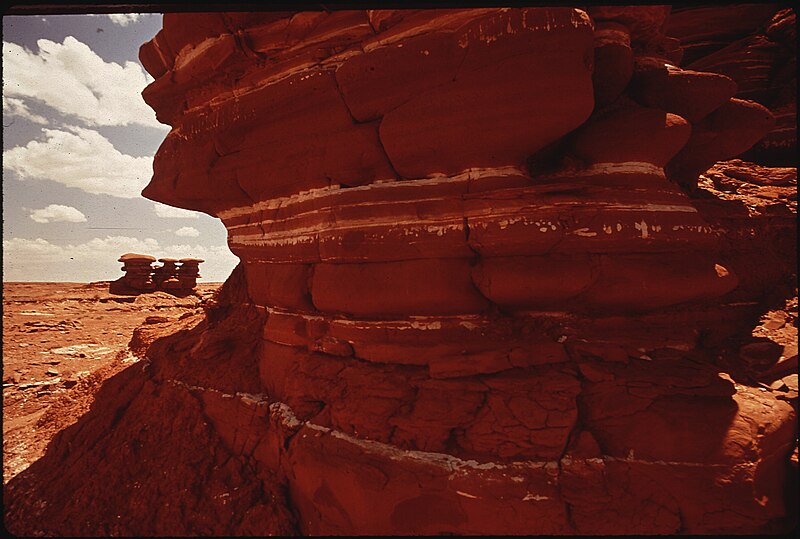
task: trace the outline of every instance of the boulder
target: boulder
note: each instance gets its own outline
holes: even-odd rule
[[[631,162],[648,163],[661,168],[680,151],[689,139],[692,128],[688,122],[680,116],[657,109],[626,104],[598,112],[574,133],[571,145],[573,153],[587,163],[622,163]]]
[[[623,24],[612,22],[597,22],[594,35],[594,68],[592,78],[596,108],[610,104],[620,96],[630,82],[634,69],[634,56],[631,46],[630,30]]]
[[[637,59],[630,93],[641,105],[667,111],[679,115],[694,124],[727,102],[736,92],[737,86],[733,80],[725,76],[713,73],[684,70],[663,62],[650,58]]]
[[[726,104],[720,107],[702,121],[695,125],[691,137],[681,151],[670,160],[668,167],[669,175],[675,178],[684,185],[691,187],[696,181],[697,175],[706,170],[717,161],[734,157],[749,148],[771,130],[774,124],[774,118],[767,108],[755,102],[731,98]]]

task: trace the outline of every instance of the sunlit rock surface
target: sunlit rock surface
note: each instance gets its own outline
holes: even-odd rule
[[[737,80],[692,66],[680,67],[682,38],[668,37],[669,6],[616,6],[590,8],[458,9],[164,15],[164,29],[141,49],[141,60],[156,79],[142,95],[172,129],[155,157],[153,180],[142,193],[150,199],[215,215],[228,227],[230,248],[242,261],[199,326],[153,342],[146,363],[121,373],[85,420],[59,437],[49,453],[11,486],[10,523],[18,529],[80,534],[443,534],[687,534],[777,532],[792,524],[785,502],[792,500],[790,455],[796,450],[795,397],[761,387],[747,372],[721,366],[719,350],[752,330],[770,294],[788,298],[796,269],[792,250],[760,248],[777,235],[792,242],[797,199],[780,199],[781,215],[747,213],[745,202],[705,188],[705,170],[748,149],[773,128],[775,119],[765,105],[737,98]],[[56,475],[68,461],[70,476]]]

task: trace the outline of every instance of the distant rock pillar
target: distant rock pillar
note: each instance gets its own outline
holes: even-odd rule
[[[122,280],[125,285],[134,290],[153,290],[155,285],[152,279],[152,263],[156,261],[155,257],[134,253],[126,253],[117,260],[124,264],[122,268],[125,274]]]
[[[205,261],[203,259],[195,258],[184,258],[180,259],[181,266],[178,269],[177,275],[180,282],[180,289],[194,289],[196,286],[196,280],[200,277],[199,270],[199,264]]]
[[[157,289],[164,290],[173,290],[181,288],[181,283],[177,277],[178,269],[178,260],[173,258],[161,258],[157,260],[163,264],[156,268],[154,274],[154,280]]]

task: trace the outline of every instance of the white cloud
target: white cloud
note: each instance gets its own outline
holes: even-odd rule
[[[65,222],[78,223],[87,221],[86,216],[80,211],[73,207],[54,204],[50,204],[46,208],[34,210],[30,214],[30,218],[38,223]]]
[[[189,218],[198,219],[200,214],[198,212],[174,207],[156,202],[154,202],[154,210],[157,215],[162,218]]]
[[[47,124],[48,120],[42,116],[32,113],[22,99],[3,97],[2,96],[3,114],[5,116],[18,116],[26,119],[34,123],[41,124]]]
[[[137,198],[152,176],[152,157],[135,157],[121,153],[104,137],[98,132],[78,127],[67,127],[68,131],[52,129],[43,129],[47,139],[43,142],[32,140],[25,146],[19,146],[3,152],[3,168],[17,173],[21,179],[47,179],[94,194],[103,194],[124,198]]]
[[[153,238],[142,239],[122,236],[108,236],[104,238],[95,238],[83,244],[59,246],[40,238],[33,240],[18,238],[3,241],[3,276],[5,281],[74,282],[87,282],[105,280],[114,280],[122,276],[121,263],[117,262],[118,257],[128,251],[151,255],[157,258],[168,257],[178,258],[193,257],[206,260],[200,266],[202,278],[200,282],[211,282],[224,281],[238,262],[238,258],[232,254],[226,246],[176,245],[162,246]]]
[[[183,227],[175,231],[175,235],[183,237],[200,237],[200,232],[196,229],[192,227]]]
[[[118,14],[108,14],[108,16],[114,23],[124,27],[136,22],[142,17],[142,14],[124,13]]]
[[[118,126],[134,124],[169,129],[157,121],[154,113],[140,96],[141,92],[152,79],[137,62],[128,61],[123,65],[112,62],[106,62],[88,46],[72,36],[67,36],[61,44],[45,39],[37,40],[39,51],[35,53],[13,43],[3,41],[3,95],[29,99],[44,103],[63,114],[75,116],[90,126]]]

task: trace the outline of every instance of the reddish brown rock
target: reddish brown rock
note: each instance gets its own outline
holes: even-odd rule
[[[580,256],[500,257],[484,259],[473,269],[473,279],[483,295],[491,301],[503,308],[520,309],[540,309],[562,305],[590,287],[596,279],[598,262],[585,255]]]
[[[646,45],[659,37],[662,33],[662,29],[671,10],[669,5],[631,6],[592,6],[587,10],[593,20],[606,22],[611,21],[626,25],[631,31],[632,42],[640,46]]]
[[[422,33],[402,41],[402,47],[390,46],[377,47],[364,54],[353,57],[339,67],[335,74],[344,99],[355,120],[364,122],[377,119],[422,93],[427,92],[454,80],[459,65],[467,53],[467,49],[459,46],[455,35],[451,32]]]
[[[199,265],[204,260],[195,258],[185,258],[180,260],[171,258],[162,258],[158,260],[161,264],[156,263],[155,257],[133,253],[126,253],[120,257],[119,261],[124,263],[122,270],[126,272],[125,276],[111,283],[109,287],[110,291],[115,294],[135,295],[144,292],[159,290],[169,291],[174,294],[190,293],[196,286],[196,281],[199,276]]]
[[[681,69],[650,57],[637,59],[631,90],[631,94],[640,104],[674,113],[686,119],[694,125],[710,113],[726,103],[736,92],[736,84],[729,78],[722,75]]]
[[[580,19],[569,9],[548,10],[522,9],[479,19],[462,27],[452,38],[459,46],[468,50],[453,79],[422,94],[418,94],[397,108],[386,113],[380,127],[380,136],[389,158],[400,175],[409,178],[424,177],[433,172],[452,174],[470,167],[521,165],[530,154],[563,136],[585,120],[592,108],[591,72],[587,59],[592,49],[588,19]],[[458,107],[457,116],[447,112],[455,103]]]
[[[622,105],[596,114],[575,133],[572,140],[573,151],[581,159],[591,164],[602,163],[646,163],[662,167],[679,152],[689,139],[691,128],[690,124],[680,116],[657,109],[626,105]]]
[[[341,312],[364,316],[374,316],[382,314],[397,315],[465,314],[479,312],[487,305],[484,298],[475,290],[470,277],[470,265],[467,260],[451,259],[430,259],[366,264],[317,264],[314,269],[311,287],[312,299],[317,310],[328,312]]]
[[[742,157],[775,166],[792,166],[796,160],[796,14],[792,8],[779,9],[776,4],[747,4],[728,7],[682,8],[671,17],[665,31],[670,35],[679,38],[683,47],[688,51],[685,63],[689,69],[725,74],[739,85],[736,97],[756,101],[769,108],[777,120],[773,130]],[[707,17],[713,17],[719,24],[706,24]]]
[[[757,248],[779,236],[790,242],[796,206],[755,168],[737,167],[718,184],[733,192],[706,190],[703,199],[690,199],[687,188],[716,160],[743,152],[771,127],[769,112],[759,105],[731,98],[732,84],[725,76],[672,68],[681,51],[664,32],[668,6],[601,6],[583,10],[562,7],[311,12],[274,14],[214,14],[170,16],[161,33],[142,49],[143,60],[156,78],[143,95],[172,130],[157,154],[147,197],[217,215],[229,230],[229,246],[242,261],[197,326],[153,342],[146,364],[134,365],[99,399],[89,418],[63,434],[47,456],[9,484],[7,523],[14,533],[239,534],[664,534],[767,533],[790,528],[791,455],[796,445],[795,410],[786,391],[753,383],[736,349],[725,348],[751,330],[769,293],[783,299],[797,269],[789,248]],[[751,216],[745,185],[773,201]],[[84,472],[92,481],[64,483],[56,471],[66,461],[71,479]],[[113,457],[125,439],[136,466]],[[103,452],[102,482],[92,475]],[[174,448],[165,433],[180,428]],[[150,519],[140,517],[146,507],[158,509]]]
[[[696,7],[692,6],[674,6],[664,28],[665,34],[680,39],[684,51],[684,65],[691,64],[694,60],[708,55],[756,31],[770,19],[777,9],[777,5],[768,3],[740,4]]]
[[[310,286],[311,266],[299,264],[278,264],[253,262],[247,264],[245,268],[248,286],[248,294],[255,303],[265,305],[274,305],[279,307],[302,310],[314,310],[311,303]]]
[[[178,267],[176,276],[180,283],[180,288],[186,290],[190,290],[195,288],[197,279],[201,277],[199,273],[199,264],[204,262],[203,259],[187,257],[179,260],[180,266]]]
[[[766,108],[755,102],[736,99],[732,99],[695,126],[691,137],[685,147],[670,161],[668,169],[670,175],[687,185],[693,185],[698,174],[706,170],[717,161],[734,157],[750,147],[770,131],[774,123],[774,118]]]
[[[594,67],[592,79],[596,106],[600,107],[611,103],[622,94],[630,81],[634,68],[630,31],[627,26],[613,22],[597,22],[595,27],[594,40],[595,51],[594,60]]]
[[[721,265],[698,255],[687,253],[679,262],[670,256],[657,255],[608,258],[603,260],[599,270],[600,276],[595,286],[587,292],[586,300],[589,306],[601,312],[627,312],[656,309],[702,299],[722,296],[735,288],[738,282],[728,269]]]
[[[157,284],[153,281],[152,274],[151,264],[157,260],[154,257],[135,253],[125,253],[117,260],[123,263],[122,271],[126,272],[121,282],[128,288],[139,291],[155,290]]]
[[[153,273],[153,280],[156,287],[164,290],[177,289],[181,288],[181,283],[177,277],[178,269],[178,260],[171,258],[162,258],[157,261],[161,262],[161,265],[156,267]]]
[[[711,227],[729,231],[721,236],[724,258],[739,277],[740,283],[735,293],[738,298],[765,296],[770,298],[769,302],[783,302],[782,298],[793,293],[794,284],[779,284],[779,275],[794,274],[792,270],[775,261],[796,250],[796,215],[797,169],[764,167],[737,159],[717,164],[700,176],[698,194],[702,196],[694,201],[694,205],[702,212]],[[765,282],[774,282],[772,286],[765,286]]]

